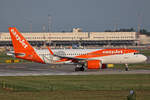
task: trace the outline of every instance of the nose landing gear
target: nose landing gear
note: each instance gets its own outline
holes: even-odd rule
[[[128,65],[129,64],[125,64],[126,68],[125,66],[125,71],[128,71],[129,70]]]

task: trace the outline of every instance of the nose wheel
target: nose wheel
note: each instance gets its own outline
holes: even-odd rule
[[[129,70],[128,65],[129,64],[125,64],[126,68],[125,66],[125,71],[128,71]]]

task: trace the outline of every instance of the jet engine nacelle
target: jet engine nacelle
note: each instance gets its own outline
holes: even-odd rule
[[[87,62],[87,68],[90,69],[100,69],[102,64],[101,65],[101,61],[99,60],[90,60],[88,61]]]
[[[89,60],[89,62],[88,60],[86,64],[88,69],[103,69],[107,68],[107,64],[102,64],[100,60]]]

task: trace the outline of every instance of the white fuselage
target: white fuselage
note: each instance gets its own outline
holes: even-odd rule
[[[147,60],[147,57],[141,54],[127,53],[125,54],[121,54],[109,55],[105,56],[93,57],[87,58],[87,60],[102,60],[100,61],[104,64],[126,64],[139,63],[143,62]],[[80,55],[85,55],[91,52],[93,52],[98,50],[100,49],[52,49],[52,52],[56,55],[62,56],[65,57],[76,57]],[[40,57],[42,59],[46,62],[44,63],[53,63],[55,61],[59,60],[59,57],[56,57],[50,54],[50,53],[47,49],[45,50],[35,50],[36,52]],[[60,62],[57,64],[62,63],[73,63],[70,61],[62,61],[64,62]]]

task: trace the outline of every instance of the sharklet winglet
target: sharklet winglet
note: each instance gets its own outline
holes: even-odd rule
[[[47,47],[49,51],[51,54],[51,55],[55,55],[54,54],[49,47]]]

